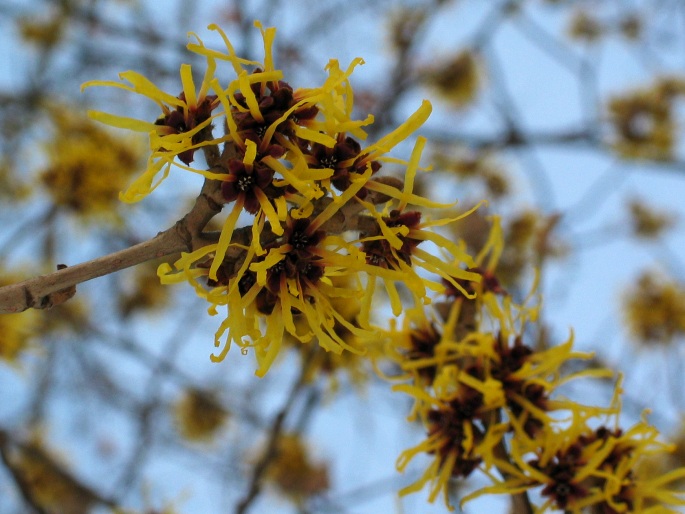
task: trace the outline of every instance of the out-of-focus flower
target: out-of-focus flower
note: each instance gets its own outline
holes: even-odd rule
[[[197,442],[204,442],[212,440],[225,425],[230,414],[219,402],[211,392],[194,389],[190,389],[185,391],[181,398],[174,406],[174,414],[177,427],[181,436],[190,441]]]
[[[635,236],[642,239],[655,239],[662,235],[662,233],[673,226],[675,222],[674,216],[670,214],[656,211],[646,204],[639,200],[632,200],[628,205],[630,213],[632,231]]]
[[[455,149],[437,148],[432,157],[436,171],[443,171],[455,175],[461,180],[474,180],[481,181],[485,187],[487,198],[498,199],[509,194],[511,187],[510,182],[504,170],[491,153],[485,152],[476,152],[459,148]]]
[[[467,106],[475,100],[481,86],[482,76],[477,56],[474,51],[466,49],[438,63],[424,74],[424,79],[427,85],[432,88],[447,102],[453,106],[459,108]]]
[[[52,48],[61,41],[64,35],[66,18],[57,14],[53,14],[50,18],[37,19],[34,17],[23,17],[18,20],[19,29],[22,39],[27,42],[42,48]]]
[[[66,107],[58,106],[50,110],[51,119],[54,128],[52,137],[43,145],[48,164],[39,173],[40,180],[52,199],[55,205],[83,216],[111,217],[116,209],[118,193],[137,169],[143,155],[143,148],[132,138],[122,138],[104,130],[86,118],[80,118],[69,111]]]
[[[32,310],[28,312],[10,316],[0,316],[0,349],[0,360],[4,360],[11,363],[15,363],[23,351],[29,347],[29,342],[34,330],[33,324],[35,320]]]
[[[646,345],[655,344],[669,345],[677,338],[685,336],[685,287],[676,281],[670,280],[653,272],[645,272],[640,275],[633,287],[628,290],[623,301],[624,314],[629,331],[636,342]]]
[[[299,434],[284,434],[278,440],[274,455],[266,472],[266,479],[275,486],[285,496],[298,505],[302,505],[309,499],[328,490],[330,485],[328,465],[324,463],[316,463],[312,461],[309,450]]]
[[[611,99],[608,105],[609,115],[614,128],[615,135],[612,142],[613,147],[620,156],[629,159],[669,160],[673,158],[673,152],[675,140],[675,122],[673,118],[672,96],[664,95],[657,83],[657,87],[637,91]]]
[[[48,513],[53,514],[88,514],[93,506],[104,502],[93,491],[87,488],[71,474],[67,467],[37,436],[25,444],[4,443],[8,457],[9,464],[22,482],[25,493],[29,495],[32,502]]]
[[[568,31],[570,37],[574,39],[589,42],[591,43],[597,41],[603,34],[605,30],[601,22],[594,17],[589,12],[582,10],[576,11],[571,19]]]
[[[553,214],[547,217],[533,210],[525,210],[510,216],[504,228],[504,241],[502,254],[498,262],[497,271],[498,278],[505,288],[512,289],[525,277],[548,258],[561,257],[565,251],[563,243],[559,241],[554,230],[559,220],[558,216]]]
[[[21,313],[10,315],[0,316],[0,361],[4,361],[12,364],[16,364],[21,354],[30,347],[32,338],[36,335],[38,317],[35,310],[30,309]],[[8,273],[0,275],[0,287],[19,282],[19,278],[12,274]]]
[[[639,40],[643,33],[644,28],[643,21],[638,14],[634,13],[623,16],[619,22],[618,29],[621,35],[622,35],[627,39],[631,41]]]

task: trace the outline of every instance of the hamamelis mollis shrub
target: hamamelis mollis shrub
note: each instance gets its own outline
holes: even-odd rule
[[[431,503],[442,495],[451,508],[450,483],[478,474],[490,483],[463,497],[462,502],[488,494],[510,494],[516,512],[678,512],[670,508],[685,505],[685,495],[674,485],[685,477],[685,468],[651,475],[645,461],[673,450],[644,419],[628,429],[620,427],[620,378],[609,406],[584,405],[563,397],[558,390],[568,381],[607,379],[611,372],[592,368],[568,373],[566,364],[591,357],[573,350],[573,337],[555,347],[534,336],[540,304],[534,288],[529,297],[518,303],[497,274],[502,256],[507,256],[500,220],[491,216],[482,246],[471,255],[464,241],[441,231],[455,222],[479,215],[479,204],[445,217],[438,214],[455,206],[439,204],[413,191],[418,174],[431,173],[421,159],[426,140],[419,136],[407,161],[394,156],[392,151],[415,133],[431,114],[431,104],[425,100],[405,122],[373,143],[365,141],[374,116],[356,119],[350,75],[363,61],[357,58],[346,68],[333,59],[326,65],[327,78],[317,87],[294,89],[273,61],[272,47],[276,31],[256,23],[264,42],[264,62],[250,61],[237,56],[227,36],[217,25],[208,27],[224,40],[224,48],[209,48],[196,34],[187,48],[207,61],[201,84],[196,85],[189,64],[181,67],[182,94],[166,93],[135,71],[121,73],[122,82],[90,81],[84,87],[115,87],[145,96],[158,105],[162,113],[153,123],[93,110],[90,117],[109,125],[149,134],[150,151],[146,168],[119,197],[126,202],[138,202],[154,191],[176,169],[204,176],[207,202],[226,213],[218,232],[203,231],[211,216],[191,235],[192,250],[157,270],[162,284],[186,283],[209,304],[208,311],[218,319],[212,362],[221,362],[233,346],[256,358],[256,375],[265,376],[286,344],[326,351],[306,358],[322,374],[336,367],[354,370],[365,360],[414,403],[408,420],[423,424],[426,438],[400,455],[396,467],[402,472],[422,454],[429,462],[415,483],[399,491],[403,495],[427,489]],[[329,487],[325,466],[311,463],[296,436],[281,439],[278,453],[290,457],[273,465],[266,476],[298,499]],[[175,408],[179,430],[195,441],[210,438],[229,417],[206,392],[188,391]],[[477,65],[470,54],[458,58],[470,91],[477,87]],[[291,477],[290,467],[308,469],[309,479],[297,481]],[[203,153],[208,166],[196,166],[197,151]],[[401,170],[401,178],[383,172]]]

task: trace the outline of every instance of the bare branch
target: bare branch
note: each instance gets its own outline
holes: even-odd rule
[[[64,267],[53,273],[40,276],[0,288],[0,314],[17,313],[31,308],[42,309],[48,308],[68,300],[73,294],[75,286],[86,281],[113,273],[144,262],[175,254],[184,251],[191,251],[201,240],[201,231],[210,219],[222,209],[218,181],[207,180],[192,209],[172,227],[160,233],[152,239],[111,254],[69,267]]]

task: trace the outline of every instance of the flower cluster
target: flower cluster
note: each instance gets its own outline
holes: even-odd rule
[[[297,505],[302,505],[311,497],[325,493],[330,487],[329,471],[328,466],[325,462],[316,462],[312,459],[311,450],[306,440],[296,433],[287,433],[278,438],[273,458],[266,472],[266,480],[275,486],[278,491]]]
[[[178,431],[182,437],[189,441],[198,442],[211,441],[226,423],[230,414],[221,404],[212,392],[208,392],[196,389],[187,389],[174,406],[174,414]]]
[[[39,173],[39,179],[55,205],[60,208],[87,217],[99,217],[110,216],[117,201],[117,194],[133,174],[141,161],[144,148],[131,138],[121,138],[102,128],[86,118],[75,115],[69,107],[56,105],[51,107],[49,111],[54,134],[43,146],[47,164]]]
[[[635,341],[646,346],[659,345],[668,345],[685,336],[685,287],[677,281],[665,277],[653,272],[644,272],[638,278],[633,287],[626,293],[623,305],[627,326],[632,336]]]
[[[537,308],[514,304],[493,273],[494,257],[484,266],[481,253],[477,258],[477,272],[482,275],[481,281],[463,287],[477,296],[473,300],[454,290],[449,302],[442,305],[442,315],[426,316],[422,309],[409,312],[402,330],[392,330],[385,336],[401,372],[392,378],[410,380],[393,388],[411,396],[416,401],[410,418],[419,418],[425,427],[426,437],[420,444],[403,452],[396,463],[400,471],[404,471],[415,456],[426,453],[432,456],[432,461],[419,480],[402,490],[401,494],[416,492],[429,485],[431,503],[442,492],[449,507],[448,484],[452,479],[468,477],[478,470],[494,483],[464,497],[462,503],[485,494],[520,494],[534,489],[543,500],[534,512],[556,509],[574,512],[593,505],[600,512],[647,512],[652,505],[685,505],[685,498],[673,485],[685,475],[685,469],[674,470],[656,478],[643,476],[639,471],[643,460],[654,454],[666,454],[674,448],[658,440],[658,431],[643,421],[625,432],[618,427],[620,382],[610,407],[587,406],[557,396],[556,391],[562,384],[579,377],[609,377],[609,370],[589,369],[561,376],[561,368],[572,359],[589,359],[591,355],[573,351],[573,337],[562,344],[550,347],[532,341],[525,324],[536,321]],[[606,422],[598,426],[602,419],[615,421],[610,429]],[[491,239],[490,251],[498,249]]]
[[[380,359],[393,364],[390,378],[404,382],[393,387],[414,400],[410,419],[422,421],[427,438],[401,454],[396,466],[403,471],[418,454],[428,453],[432,462],[420,478],[400,493],[415,492],[429,485],[431,502],[447,490],[448,481],[481,471],[494,483],[466,497],[463,501],[488,493],[524,494],[535,488],[544,502],[535,512],[558,509],[574,512],[592,506],[603,512],[649,511],[653,504],[684,505],[685,498],[668,487],[685,475],[685,469],[647,480],[638,469],[644,456],[670,449],[644,421],[627,431],[595,422],[618,417],[620,383],[610,407],[585,406],[559,397],[557,389],[572,378],[611,376],[608,370],[587,369],[562,376],[561,368],[573,359],[589,359],[591,355],[573,351],[573,337],[553,347],[541,336],[534,338],[528,325],[537,321],[538,309],[529,298],[517,305],[504,288],[517,282],[534,249],[538,264],[552,252],[548,238],[559,217],[542,220],[533,212],[511,221],[505,236],[498,218],[490,219],[491,231],[479,231],[475,258],[469,254],[465,240],[443,236],[439,229],[472,214],[481,205],[434,220],[425,211],[455,206],[437,204],[413,192],[426,140],[419,136],[407,161],[388,155],[426,121],[432,108],[426,100],[404,123],[372,144],[365,143],[372,116],[355,120],[351,73],[363,61],[357,58],[345,69],[332,59],[326,67],[327,77],[318,87],[294,89],[275,66],[272,48],[276,31],[257,24],[265,46],[263,63],[240,58],[222,29],[211,25],[224,41],[223,49],[208,48],[198,36],[187,48],[206,60],[206,72],[198,90],[189,65],[181,66],[182,92],[177,96],[166,93],[132,70],[120,75],[128,84],[96,80],[83,86],[113,86],[148,97],[162,110],[155,123],[93,111],[90,117],[112,125],[149,134],[151,154],[145,170],[120,197],[135,202],[153,192],[174,166],[204,176],[211,201],[227,209],[220,231],[192,234],[192,248],[172,264],[164,263],[156,271],[164,284],[187,282],[210,304],[209,313],[227,312],[216,333],[214,363],[224,359],[233,344],[256,356],[258,377],[268,372],[284,344],[314,343],[332,355],[372,353],[380,372]],[[614,101],[610,106],[618,134],[617,149],[627,157],[669,158],[672,148],[670,102],[682,92],[677,82],[662,82],[657,92]],[[311,464],[300,440],[294,436],[281,439],[277,464],[269,471],[271,480],[300,500],[328,488],[326,467]],[[433,84],[460,105],[472,101],[479,81],[475,56],[463,53],[432,75]],[[188,438],[212,436],[228,415],[218,403],[194,391],[177,408],[183,431]],[[384,289],[394,318],[388,330],[375,326],[372,317],[377,289]],[[344,359],[321,359],[311,350],[304,361],[322,371],[346,366]],[[389,162],[404,171],[402,179],[380,175],[380,169]],[[193,167],[197,150],[203,150],[209,169]],[[236,78],[226,81],[218,72],[226,63]],[[483,162],[473,162],[459,173],[483,167]],[[213,412],[197,424],[198,410]],[[503,247],[505,241],[516,255],[508,256]],[[456,76],[461,89],[450,90]],[[215,121],[224,131],[215,135]],[[436,294],[446,300],[434,304]]]
[[[611,99],[608,106],[609,115],[615,132],[612,145],[620,156],[629,159],[647,159],[664,161],[673,159],[676,146],[676,106],[675,101],[685,93],[685,84],[682,79],[666,77],[656,81],[654,85]]]
[[[412,192],[425,140],[419,137],[408,162],[389,157],[388,153],[420,127],[430,115],[431,106],[426,100],[407,121],[372,144],[364,145],[365,127],[373,122],[372,115],[360,120],[353,119],[354,99],[349,76],[363,60],[357,58],[344,70],[332,59],[326,68],[329,77],[319,87],[295,89],[283,80],[283,73],[274,66],[272,51],[275,30],[256,23],[264,40],[264,61],[260,63],[237,57],[228,38],[218,26],[209,26],[223,38],[225,50],[210,49],[199,37],[187,47],[207,60],[207,69],[198,92],[188,65],[181,67],[183,90],[177,97],[167,94],[133,71],[120,74],[131,85],[102,81],[88,82],[84,87],[106,85],[138,93],[155,101],[163,112],[155,124],[93,111],[90,116],[111,125],[149,133],[151,154],[146,171],[122,195],[123,200],[138,201],[157,187],[174,166],[195,172],[219,184],[220,200],[229,210],[218,236],[199,238],[203,243],[172,265],[162,265],[158,271],[163,283],[190,282],[200,296],[209,300],[212,315],[222,306],[228,311],[216,335],[217,348],[225,334],[226,342],[213,361],[223,360],[233,342],[246,350],[254,347],[260,377],[267,371],[278,354],[286,334],[304,343],[316,340],[326,351],[364,352],[341,337],[341,328],[358,337],[373,335],[368,317],[375,290],[380,282],[389,295],[393,314],[399,315],[405,306],[396,285],[403,282],[409,290],[410,306],[429,303],[429,291],[444,291],[443,281],[460,290],[460,280],[478,280],[478,275],[464,269],[474,264],[462,246],[431,230],[467,215],[461,212],[450,219],[430,220],[416,209],[440,206]],[[207,147],[222,148],[208,171],[191,167],[195,150]],[[342,302],[362,300],[359,322],[351,323],[340,309]],[[377,176],[385,161],[405,168],[404,180]],[[227,62],[237,77],[225,85],[217,76],[220,63]],[[212,123],[221,118],[225,133],[215,136]],[[429,245],[439,248],[442,258],[424,248]],[[239,226],[246,215],[251,217],[251,225]],[[435,275],[435,279],[418,272],[419,268]],[[344,279],[346,287],[335,285]]]

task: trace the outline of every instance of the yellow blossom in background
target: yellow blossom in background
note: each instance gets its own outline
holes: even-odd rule
[[[28,18],[23,17],[18,20],[19,31],[23,40],[43,48],[51,48],[60,42],[64,35],[67,17],[59,15],[53,15],[51,18],[45,17],[44,19]]]
[[[508,195],[511,191],[510,179],[504,169],[490,152],[474,151],[461,148],[445,148],[437,147],[432,156],[435,170],[455,175],[461,180],[478,180],[485,186],[486,197],[490,199],[499,199]]]
[[[212,392],[190,389],[185,391],[181,397],[174,406],[174,415],[177,428],[181,436],[189,441],[196,442],[207,442],[212,440],[225,425],[229,417],[229,413],[219,402]]]
[[[674,216],[668,213],[660,212],[654,209],[650,206],[639,200],[631,200],[628,205],[631,221],[632,232],[636,237],[644,239],[656,239],[665,231],[673,226],[675,222]]]
[[[604,34],[604,28],[601,22],[594,17],[588,12],[584,10],[580,10],[575,12],[570,21],[570,24],[568,30],[569,36],[574,39],[591,43],[596,41]]]
[[[481,86],[482,74],[477,56],[474,51],[466,49],[448,58],[444,59],[426,72],[423,78],[426,84],[433,89],[448,103],[454,107],[461,108],[474,102]]]
[[[27,311],[27,312],[9,316],[0,316],[0,361],[6,361],[10,363],[16,363],[22,352],[30,347],[30,340],[35,332],[35,325],[36,320],[35,311]]]
[[[28,198],[33,192],[33,188],[26,183],[17,169],[16,165],[9,162],[6,157],[0,157],[0,198],[5,202],[16,202]]]
[[[638,278],[634,286],[625,293],[623,301],[624,314],[629,332],[635,341],[643,345],[658,344],[668,345],[676,339],[685,336],[685,288],[682,284],[652,272],[643,272]]]
[[[65,106],[57,106],[50,109],[50,116],[53,126],[52,138],[43,144],[47,164],[39,173],[40,181],[56,206],[83,216],[112,217],[118,204],[118,194],[138,168],[143,156],[143,148],[134,138],[115,135],[89,120],[74,114]]]
[[[497,269],[497,276],[504,288],[515,288],[547,259],[565,256],[567,249],[563,242],[557,237],[556,228],[560,218],[555,213],[545,216],[533,210],[524,210],[509,215],[503,222],[504,239],[502,253],[498,260]],[[484,246],[487,240],[488,226],[486,211],[482,213],[477,212],[454,225],[452,232],[454,237],[464,240],[470,253],[478,253]]]
[[[631,41],[637,41],[642,37],[644,30],[644,25],[642,20],[638,14],[628,14],[619,21],[618,31],[626,38]]]
[[[611,143],[616,152],[623,158],[634,159],[672,160],[676,135],[676,126],[673,113],[672,96],[662,94],[663,90],[658,87],[638,90],[621,96],[616,96],[609,101],[608,108],[609,117],[614,129],[614,136]]]
[[[326,492],[330,487],[328,464],[313,462],[306,444],[298,434],[285,434],[280,436],[277,442],[274,455],[266,472],[266,478],[268,482],[276,486],[279,492],[297,505],[302,505],[313,496]]]
[[[82,486],[80,482],[74,477],[60,458],[50,451],[37,436],[25,444],[15,445],[3,442],[9,458],[8,463],[20,477],[25,487],[22,488],[35,504],[48,513],[71,514],[87,514],[97,504],[102,502],[94,495],[92,491]]]
[[[32,339],[36,336],[38,330],[39,316],[35,310],[28,310],[24,312],[11,315],[0,316],[0,362],[4,361],[11,364],[17,364],[19,358],[24,351],[30,348]],[[0,286],[12,284],[19,281],[18,274],[5,273],[0,276]]]

